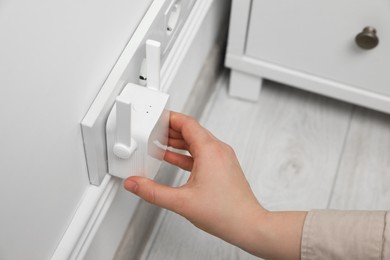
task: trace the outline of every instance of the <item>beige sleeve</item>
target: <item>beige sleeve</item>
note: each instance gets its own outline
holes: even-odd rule
[[[383,211],[348,211],[326,210],[314,210],[309,212],[306,218],[303,230],[301,248],[301,260],[311,259],[352,259],[356,260],[365,259],[386,259],[390,260],[390,215]]]
[[[390,259],[390,212],[387,212],[386,219],[385,227],[384,238],[384,242],[383,259],[387,260]]]

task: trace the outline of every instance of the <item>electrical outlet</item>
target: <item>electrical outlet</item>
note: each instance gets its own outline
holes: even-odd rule
[[[169,36],[175,31],[178,24],[180,17],[181,19],[182,1],[180,0],[175,0],[177,1],[173,1],[169,8],[167,10],[165,14],[165,26],[168,37]]]

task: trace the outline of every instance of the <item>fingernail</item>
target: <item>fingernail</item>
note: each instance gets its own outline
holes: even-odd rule
[[[137,192],[136,191],[136,189],[138,185],[137,183],[131,180],[126,180],[124,184],[125,189],[133,193]]]

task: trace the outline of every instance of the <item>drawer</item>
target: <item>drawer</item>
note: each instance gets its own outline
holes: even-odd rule
[[[381,94],[390,96],[390,0],[330,0],[326,1],[312,0],[253,0],[248,32],[245,55],[274,64],[305,73]],[[363,30],[367,25],[376,28],[379,44],[374,48],[369,50],[361,49],[355,42],[355,36]]]

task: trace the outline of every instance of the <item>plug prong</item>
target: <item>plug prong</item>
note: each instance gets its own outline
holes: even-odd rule
[[[154,90],[161,91],[160,86],[160,78],[161,56],[161,43],[157,41],[151,40],[147,40],[146,43],[146,48],[147,82],[147,87]]]

